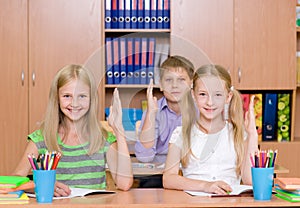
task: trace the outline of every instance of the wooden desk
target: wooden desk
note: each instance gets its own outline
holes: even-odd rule
[[[91,208],[108,207],[179,207],[295,207],[300,206],[300,203],[293,203],[285,201],[274,196],[273,195],[271,201],[264,202],[258,201],[254,201],[253,197],[223,197],[215,198],[191,196],[182,191],[159,189],[132,189],[127,192],[123,192],[121,191],[114,194],[93,195],[91,196],[68,199],[54,200],[52,204],[37,204],[35,199],[30,199],[29,204],[19,205],[14,205],[16,206],[24,208],[29,207],[61,207],[68,208],[87,207]],[[12,205],[0,205],[0,207],[15,207]]]

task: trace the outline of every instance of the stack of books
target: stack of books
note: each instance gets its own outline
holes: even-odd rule
[[[300,178],[276,178],[275,181],[276,189],[275,187],[276,195],[276,196],[282,199],[292,202],[300,202]]]
[[[29,202],[29,199],[27,195],[24,191],[24,189],[33,188],[32,182],[27,177],[15,176],[0,176],[0,204],[25,204]]]

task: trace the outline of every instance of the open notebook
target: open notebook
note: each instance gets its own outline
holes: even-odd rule
[[[69,196],[63,197],[53,197],[53,199],[63,199],[68,198],[81,197],[89,195],[98,194],[112,194],[116,192],[114,191],[105,190],[97,189],[93,189],[77,188],[70,188],[71,190],[71,194]],[[35,194],[28,193],[26,194],[30,197],[35,197]]]
[[[233,191],[227,195],[220,195],[211,193],[196,191],[191,191],[185,190],[185,192],[193,196],[208,196],[213,197],[230,196],[240,196],[245,193],[249,194],[253,192],[253,190],[252,186],[248,185],[237,185],[235,186],[231,186],[231,187]]]

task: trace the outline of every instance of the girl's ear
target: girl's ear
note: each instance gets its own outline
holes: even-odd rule
[[[226,101],[226,102],[224,103],[229,104],[232,98],[233,94],[233,93],[234,92],[230,91],[227,96]]]

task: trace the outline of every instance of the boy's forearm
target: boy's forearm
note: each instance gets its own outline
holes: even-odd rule
[[[142,129],[142,130],[139,136],[139,139],[141,143],[145,148],[149,148],[153,147],[155,139],[155,117],[156,115],[157,114],[148,112],[145,119]]]

